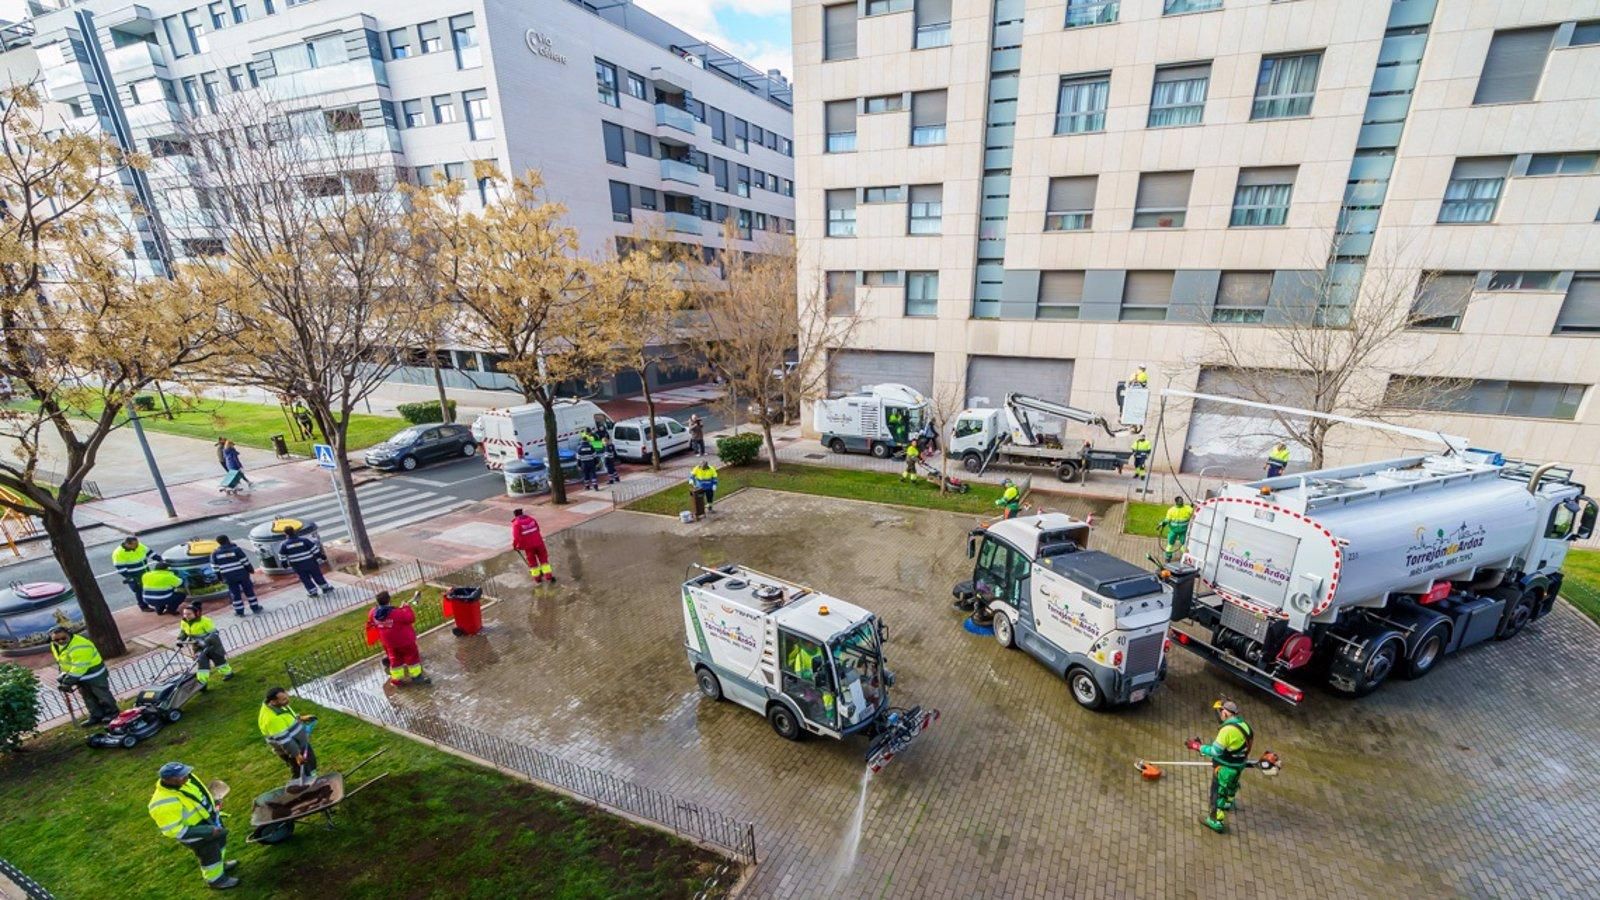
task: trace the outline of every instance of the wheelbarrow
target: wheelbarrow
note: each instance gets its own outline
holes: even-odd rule
[[[297,821],[320,814],[325,817],[328,829],[333,827],[335,807],[349,797],[388,774],[382,773],[352,788],[345,787],[348,777],[389,749],[383,748],[365,759],[345,773],[329,772],[312,779],[293,779],[285,786],[265,793],[255,798],[250,821],[252,829],[247,842],[272,845],[284,842],[292,835]]]

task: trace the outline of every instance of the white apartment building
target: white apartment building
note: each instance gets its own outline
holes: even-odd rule
[[[779,72],[764,73],[624,0],[400,0],[391,4],[360,0],[88,0],[56,3],[5,32],[0,62],[8,72],[40,71],[47,96],[70,128],[103,130],[125,148],[151,154],[149,174],[133,173],[130,187],[155,216],[141,219],[137,267],[158,275],[189,254],[216,252],[216,242],[177,232],[179,200],[196,209],[183,175],[208,163],[184,138],[186,123],[216,112],[236,96],[258,96],[285,115],[292,131],[352,132],[381,171],[344,172],[347,191],[396,182],[471,179],[473,161],[493,161],[506,175],[540,169],[548,195],[566,205],[585,252],[603,254],[636,230],[661,229],[677,241],[714,248],[722,243],[721,224],[732,218],[744,239],[793,231],[793,156],[789,86]],[[451,387],[503,387],[492,355],[463,346],[443,353]],[[418,367],[395,377],[432,385],[432,371]],[[651,375],[669,382],[691,374],[666,367]],[[487,200],[486,185],[468,191],[469,206]],[[637,390],[637,378],[615,389]]]
[[[1332,320],[1375,298],[1376,284],[1406,284],[1403,301],[1427,312],[1361,377],[1383,397],[1413,394],[1395,420],[1461,435],[1512,456],[1573,464],[1590,484],[1600,479],[1600,125],[1600,3],[1573,0],[796,0],[794,10],[799,249],[813,295],[853,308],[862,320],[849,345],[829,352],[830,390],[887,380],[996,402],[1009,390],[1027,392],[1113,415],[1116,384],[1144,363],[1154,386],[1228,394],[1239,378],[1212,353],[1220,335],[1244,349],[1253,367],[1294,370],[1273,328],[1315,306]],[[1258,474],[1272,430],[1235,408],[1169,403],[1156,454],[1157,468]],[[1397,449],[1390,436],[1341,427],[1329,463],[1355,461]],[[1455,378],[1437,397],[1398,389],[1419,374]],[[1304,398],[1303,380],[1284,372],[1282,399]]]

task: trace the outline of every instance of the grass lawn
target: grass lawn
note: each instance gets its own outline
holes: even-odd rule
[[[1165,516],[1166,506],[1156,503],[1134,501],[1128,504],[1124,533],[1139,535],[1154,535]]]
[[[366,610],[357,610],[234,659],[237,676],[190,701],[183,720],[130,750],[87,748],[80,728],[66,726],[33,740],[24,753],[0,758],[0,824],[5,856],[60,897],[206,897],[194,854],[158,832],[145,809],[161,763],[176,759],[194,765],[201,779],[223,778],[231,785],[228,857],[240,859],[238,897],[422,898],[591,897],[689,897],[722,858],[663,833],[627,822],[342,714],[299,700],[295,710],[320,716],[313,741],[323,770],[345,769],[384,746],[389,752],[354,777],[388,771],[389,775],[340,806],[338,824],[330,831],[314,820],[302,822],[289,842],[272,847],[247,844],[250,798],[282,784],[288,773],[260,737],[255,720],[267,687],[284,682],[284,661],[359,634]]]
[[[725,497],[742,488],[763,488],[815,495],[850,498],[921,508],[986,515],[999,513],[993,502],[1000,496],[1000,487],[972,482],[968,493],[942,493],[930,482],[901,482],[894,473],[792,464],[784,466],[776,473],[770,473],[763,462],[745,466],[719,468],[718,496]],[[637,500],[625,507],[632,510],[674,516],[692,505],[686,483]]]
[[[1600,623],[1600,550],[1573,549],[1569,552],[1564,569],[1566,576],[1561,595],[1595,622]]]

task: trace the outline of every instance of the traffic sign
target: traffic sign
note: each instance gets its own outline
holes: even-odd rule
[[[314,455],[318,465],[323,468],[332,470],[336,468],[335,458],[333,448],[327,444],[313,444]]]

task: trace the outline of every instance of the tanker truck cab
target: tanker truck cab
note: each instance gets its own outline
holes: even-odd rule
[[[1058,512],[1000,521],[969,534],[968,553],[975,560],[972,580],[955,585],[956,596],[976,602],[978,617],[991,616],[995,637],[1003,647],[1019,647],[1068,682],[1071,695],[1080,705],[1090,709],[1141,702],[1156,690],[1165,675],[1166,633],[1171,617],[1173,591],[1192,588],[1192,573],[1173,575],[1170,588],[1155,574],[1109,554],[1086,548],[1091,525]]]
[[[886,667],[883,654],[886,631],[880,619],[866,609],[793,583],[740,566],[729,565],[714,569],[699,568],[683,585],[682,599],[688,659],[702,694],[713,700],[726,699],[763,715],[777,734],[791,741],[811,734],[838,739],[860,732],[873,736],[867,763],[879,767],[937,719],[937,710],[891,708],[889,699],[894,676]]]

